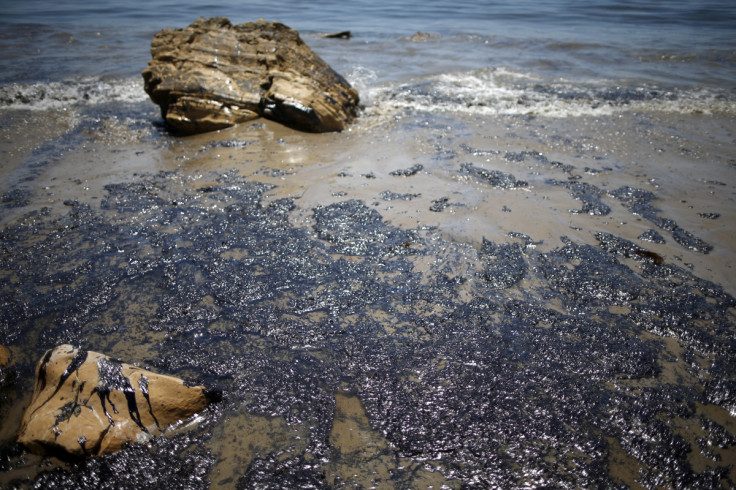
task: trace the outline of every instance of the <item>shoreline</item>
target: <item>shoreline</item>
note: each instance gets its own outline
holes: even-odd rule
[[[736,263],[736,238],[726,225],[733,219],[736,175],[736,151],[731,146],[734,135],[728,128],[734,117],[634,114],[556,119],[513,117],[495,118],[407,115],[383,127],[373,127],[369,121],[358,121],[348,132],[319,135],[300,133],[262,119],[224,131],[175,139],[153,126],[148,128],[113,117],[102,120],[67,144],[63,121],[57,133],[42,124],[36,134],[25,130],[26,146],[19,149],[8,131],[0,149],[9,156],[3,169],[4,224],[23,215],[28,210],[49,206],[64,214],[64,201],[77,200],[98,207],[106,185],[136,180],[137,176],[174,171],[193,185],[206,185],[204,174],[234,171],[248,179],[277,186],[267,194],[267,199],[294,198],[299,211],[292,221],[307,224],[312,208],[347,199],[361,199],[382,213],[386,220],[403,228],[438,227],[454,239],[479,246],[484,237],[497,239],[513,231],[527,234],[542,247],[556,248],[562,235],[584,243],[597,244],[593,234],[603,230],[637,242],[668,259],[690,266],[696,275],[717,283],[736,295],[736,282],[729,264]],[[666,230],[627,209],[611,193],[626,186],[654,193],[657,213],[714,247],[708,254],[695,252],[675,242]],[[530,184],[522,189],[499,189],[461,170],[465,164],[509,174]],[[564,182],[592,184],[610,215],[590,215]],[[668,243],[660,244],[637,240],[649,228],[658,231]],[[390,173],[417,165],[423,168],[407,178]],[[446,198],[442,212],[431,212],[432,202]],[[21,189],[20,205],[11,201]],[[57,134],[57,140],[49,145],[47,136]]]

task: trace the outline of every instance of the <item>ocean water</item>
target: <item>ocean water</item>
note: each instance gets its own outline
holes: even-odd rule
[[[10,347],[14,364],[0,373],[0,487],[155,487],[199,488],[398,487],[732,487],[736,482],[736,231],[736,3],[725,1],[524,0],[439,2],[326,1],[172,2],[125,0],[113,3],[27,0],[0,6],[0,344]],[[295,27],[308,45],[359,90],[362,106],[359,118],[343,133],[305,134],[262,120],[214,133],[185,137],[170,135],[142,86],[152,36],[161,28],[184,27],[200,16],[227,16],[234,24],[262,18]],[[33,386],[33,369],[46,349],[65,342],[222,389],[223,401],[196,420],[147,445],[81,463],[37,457],[13,443]],[[319,34],[348,30],[350,40],[322,38]]]
[[[147,63],[150,38],[159,28],[185,26],[198,16],[226,16],[236,23],[261,18],[280,21],[300,31],[334,68],[371,92],[409,89],[397,84],[408,83],[457,94],[457,100],[446,100],[444,110],[484,104],[502,112],[559,115],[574,111],[592,113],[640,104],[657,109],[677,111],[733,111],[736,8],[728,2],[717,1],[683,2],[577,2],[573,1],[469,2],[339,2],[318,2],[306,6],[300,2],[221,2],[211,5],[188,2],[168,3],[127,1],[101,7],[82,2],[12,2],[3,6],[0,73],[2,107],[43,107],[47,103],[69,103],[112,98],[134,102],[142,99],[138,76]],[[355,36],[346,44],[315,39],[312,34],[349,29]],[[401,42],[419,31],[434,35],[420,42]]]

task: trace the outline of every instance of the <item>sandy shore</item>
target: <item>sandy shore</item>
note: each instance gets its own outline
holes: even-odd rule
[[[453,485],[483,471],[485,460],[463,453],[464,464],[456,464],[454,449],[409,458],[424,436],[396,435],[394,413],[377,401],[384,394],[403,410],[405,385],[416,387],[417,406],[436,404],[419,422],[434,428],[432,416],[449,409],[438,397],[450,386],[482,418],[493,412],[475,403],[496,395],[462,391],[488,388],[489,377],[511,372],[510,379],[494,382],[528,413],[555,405],[549,421],[568,415],[567,380],[575,379],[578,359],[588,362],[601,391],[636,413],[636,390],[703,390],[702,374],[717,358],[684,333],[663,332],[632,321],[634,310],[646,321],[646,303],[667,296],[666,282],[648,268],[668,263],[722,287],[706,304],[727,324],[733,308],[712,306],[736,292],[736,238],[731,225],[736,217],[736,148],[733,118],[716,115],[631,114],[563,119],[434,115],[362,118],[346,133],[316,135],[297,132],[264,120],[223,131],[184,138],[171,137],[162,128],[112,116],[81,122],[74,113],[5,112],[0,137],[3,229],[9,229],[30,212],[48,208],[49,214],[31,215],[19,229],[28,234],[27,249],[38,246],[33,221],[50,233],[61,228],[50,216],[80,213],[84,219],[70,218],[72,226],[90,227],[57,244],[71,263],[49,264],[49,273],[68,272],[71,284],[58,286],[72,301],[99,301],[101,313],[48,310],[23,320],[33,332],[6,326],[18,344],[19,387],[30,386],[30,373],[44,342],[70,338],[128,360],[148,362],[184,375],[205,376],[237,394],[200,430],[206,448],[218,457],[209,477],[224,488],[242,476],[251,463],[270,451],[307,462],[323,456],[331,484],[353,477],[366,485],[403,473],[409,482]],[[562,432],[573,441],[591,442],[599,430],[609,433],[602,460],[612,481],[630,484],[636,480],[634,453],[626,432],[604,420],[592,433],[576,421]],[[733,431],[735,424],[727,408],[699,400],[684,424],[670,429],[693,444],[701,432],[691,421],[704,415]],[[608,283],[601,257],[579,247],[599,244],[607,233],[636,244],[612,250],[623,283]],[[296,388],[278,385],[283,368],[323,395],[307,407],[283,402]],[[311,253],[309,268],[333,268],[346,277],[312,277],[291,283],[289,263]],[[229,231],[241,214],[259,213],[264,242]],[[333,224],[325,216],[331,205],[351,200],[356,223],[370,227],[352,236],[350,215]],[[7,410],[3,439],[8,441],[29,395],[19,393]],[[367,253],[339,253],[343,230],[349,239],[368,232]],[[650,213],[635,213],[621,189],[646,191]],[[30,457],[3,477],[36,476],[38,462]],[[591,274],[579,292],[566,292],[578,278],[564,275],[579,265]],[[522,273],[493,270],[494,259],[505,256],[523,265]],[[483,440],[470,419],[454,427],[469,441]],[[87,241],[84,233],[95,234],[95,220],[117,232],[107,245],[104,233]],[[10,258],[2,275],[7,284],[23,284]],[[687,461],[699,472],[711,464],[701,453],[693,453]],[[589,322],[605,326],[588,341],[579,333]],[[505,416],[520,424],[508,433],[525,429],[525,418],[510,410]],[[394,240],[386,256],[373,254],[383,239]],[[295,407],[293,413],[267,412],[268,404]],[[289,230],[281,237],[270,228],[284,218]],[[572,395],[593,399],[585,380]],[[328,441],[342,456],[314,446],[316,440]],[[98,280],[116,293],[97,298]],[[252,402],[273,385],[276,398]],[[496,244],[523,243],[523,247],[489,248],[484,239]],[[247,186],[255,181],[268,185],[260,194]],[[462,313],[490,300],[483,313]],[[535,378],[552,368],[554,382]],[[344,378],[319,378],[342,368]],[[566,332],[554,334],[557,313]],[[367,342],[379,355],[355,349]],[[667,450],[666,437],[651,453]],[[683,236],[696,244],[697,251],[683,245]],[[150,238],[125,237],[126,229]],[[619,333],[619,324],[630,325],[631,333]],[[672,288],[687,276],[676,272]],[[66,320],[70,331],[50,324]],[[140,201],[116,203],[129,194]],[[690,291],[673,302],[698,297]],[[259,358],[261,371],[245,362]],[[360,453],[355,436],[370,450]],[[13,243],[19,258],[25,244]],[[178,318],[192,309],[192,321]],[[177,208],[197,213],[181,217]],[[564,367],[553,363],[560,352]]]
[[[506,117],[483,119],[421,116],[394,119],[366,118],[344,133],[315,135],[297,132],[266,120],[219,132],[183,138],[167,138],[160,129],[135,126],[114,116],[84,125],[75,114],[19,111],[6,117],[0,141],[4,162],[0,169],[6,203],[2,220],[6,223],[30,209],[49,205],[63,213],[63,202],[74,199],[93,204],[104,197],[104,185],[134,180],[138,175],[175,170],[192,186],[206,186],[211,175],[232,170],[252,180],[275,185],[268,198],[297,198],[293,221],[307,226],[312,208],[347,199],[361,199],[377,209],[390,222],[405,229],[436,226],[451,239],[477,245],[485,238],[497,240],[513,231],[531,236],[543,250],[558,247],[561,235],[585,243],[597,244],[594,234],[603,230],[634,241],[650,228],[660,231],[667,243],[644,243],[648,248],[670,260],[687,265],[698,276],[721,285],[736,294],[736,278],[731,266],[736,258],[736,237],[730,225],[735,218],[736,152],[733,118],[714,115],[632,114],[557,119]],[[686,249],[651,222],[625,208],[620,201],[606,193],[626,186],[652,192],[660,215],[714,247],[707,255]],[[589,183],[599,189],[610,213],[599,217],[582,211],[582,205],[560,181]],[[529,186],[507,190],[489,185],[460,170],[463,163],[511,174]],[[26,206],[11,207],[14,189],[24,191]],[[409,177],[391,174],[414,166],[422,168]],[[446,198],[442,212],[430,212],[434,200]],[[385,192],[406,195],[398,198]]]

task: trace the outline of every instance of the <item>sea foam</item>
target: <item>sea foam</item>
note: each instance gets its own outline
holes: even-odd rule
[[[25,84],[15,83],[0,86],[0,107],[12,109],[45,110],[66,108],[80,105],[93,106],[114,102],[121,103],[139,103],[149,99],[143,88],[142,80],[135,78],[104,80],[93,77],[87,77],[83,79],[51,82],[38,82]]]
[[[717,113],[736,114],[736,94],[712,88],[664,88],[653,85],[628,85],[624,82],[605,80],[568,80],[561,78],[549,80],[530,74],[503,68],[488,68],[466,72],[441,74],[402,84],[369,87],[363,98],[366,102],[366,114],[387,115],[408,111],[465,113],[475,115],[524,115],[557,118],[564,117],[609,115],[622,112],[663,112],[712,114]]]

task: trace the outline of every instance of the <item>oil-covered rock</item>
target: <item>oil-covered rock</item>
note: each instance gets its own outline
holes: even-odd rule
[[[35,387],[32,399],[23,416],[18,441],[34,452],[67,458],[79,458],[119,451],[125,444],[147,441],[154,435],[159,435],[172,424],[180,422],[205,409],[209,403],[203,386],[187,387],[180,379],[144,370],[115,360],[101,354],[67,345],[61,345],[46,352],[37,365]]]

